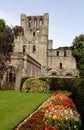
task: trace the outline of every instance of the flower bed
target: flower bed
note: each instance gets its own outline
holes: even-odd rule
[[[23,129],[30,130],[51,130],[49,129],[54,130],[81,130],[81,121],[80,116],[76,109],[76,107],[71,98],[66,94],[64,94],[56,93],[56,94],[48,99],[33,115],[23,124],[21,126],[18,130],[25,130]]]

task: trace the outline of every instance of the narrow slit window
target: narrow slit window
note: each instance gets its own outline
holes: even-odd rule
[[[66,51],[64,51],[64,55],[66,58]]]
[[[57,56],[59,56],[59,51],[57,51]]]
[[[33,36],[35,36],[35,32],[33,32]]]
[[[62,63],[60,63],[60,69],[62,69]]]
[[[26,46],[24,44],[23,49],[23,53],[27,52],[26,51]]]

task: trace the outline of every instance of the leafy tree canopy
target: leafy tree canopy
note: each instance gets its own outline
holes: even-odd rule
[[[78,69],[79,69],[81,77],[82,76],[84,76],[84,34],[80,34],[79,36],[76,36],[72,43],[71,50],[72,48],[72,53],[76,60]]]
[[[0,80],[3,76],[4,71],[8,68],[7,67],[8,62],[10,59],[10,55],[9,55],[12,50],[12,44],[14,39],[13,36],[12,29],[6,25],[5,21],[2,19],[0,19]]]
[[[14,36],[17,38],[18,35],[20,34],[24,35],[24,31],[22,27],[20,26],[16,26],[13,28]]]
[[[4,32],[4,30],[6,27],[5,21],[2,19],[0,19],[0,33]]]

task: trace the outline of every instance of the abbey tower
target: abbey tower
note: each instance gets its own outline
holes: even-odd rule
[[[21,16],[21,25],[24,29],[24,35],[26,38],[27,42],[24,46],[24,48],[26,52],[27,53],[37,61],[43,66],[47,66],[47,48],[48,44],[47,46],[48,40],[48,27],[49,17],[47,13],[46,13],[42,16],[27,16],[23,14]]]
[[[20,82],[23,77],[42,77],[51,76],[69,78],[78,77],[79,75],[79,73],[76,67],[76,63],[75,59],[72,55],[71,51],[69,47],[60,47],[56,49],[53,49],[53,40],[50,40],[48,36],[49,30],[49,17],[48,13],[44,13],[44,15],[40,16],[26,16],[25,14],[21,14],[21,26],[23,27],[24,31],[24,36],[20,34],[17,38],[14,39],[14,45],[13,52],[11,55],[11,61],[10,66],[8,71],[5,75],[3,80],[9,83],[13,83],[16,89],[20,89]]]

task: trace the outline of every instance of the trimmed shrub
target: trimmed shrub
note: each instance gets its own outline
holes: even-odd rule
[[[24,82],[22,87],[22,91],[29,92],[45,92],[45,93],[49,92],[49,84],[45,81],[41,79],[37,78],[30,78],[28,79]]]

